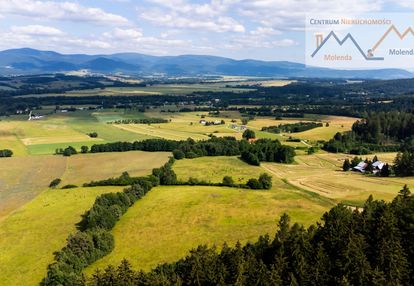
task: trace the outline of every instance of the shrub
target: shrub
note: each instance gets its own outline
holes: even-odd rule
[[[12,157],[13,153],[12,151],[8,149],[3,149],[5,150],[0,150],[0,157]]]
[[[60,189],[68,189],[77,188],[78,186],[71,184],[69,184],[64,186]]]
[[[258,181],[260,184],[262,189],[271,189],[272,187],[272,177],[266,173],[262,173],[264,174],[261,174]]]
[[[249,129],[245,130],[242,136],[243,138],[247,140],[256,138],[255,132],[252,130]]]
[[[69,156],[77,154],[77,152],[75,148],[71,146],[67,147],[65,150],[64,148],[63,155],[65,156]]]
[[[259,180],[252,178],[253,179],[249,179],[246,185],[250,188],[253,189],[261,189],[263,188],[260,182],[259,181]]]
[[[230,176],[226,176],[224,177],[222,182],[223,186],[230,186],[228,187],[234,186],[234,181],[232,177]]]
[[[81,153],[85,154],[86,153],[87,153],[89,149],[88,146],[81,146]]]
[[[185,158],[186,157],[184,152],[178,149],[177,149],[173,151],[173,155],[176,160],[180,160]]]
[[[55,178],[57,179],[52,180],[49,185],[49,188],[54,188],[58,186],[61,182],[61,179],[59,178]]]

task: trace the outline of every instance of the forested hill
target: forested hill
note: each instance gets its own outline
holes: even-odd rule
[[[124,53],[108,55],[65,55],[50,51],[42,51],[26,48],[0,51],[0,74],[26,74],[53,73],[86,69],[90,71],[108,74],[120,72],[127,74],[141,75],[162,74],[173,76],[223,75],[248,76],[256,76],[318,78],[347,78],[384,79],[407,78],[414,77],[412,73],[399,69],[363,70],[338,70],[310,67],[298,63],[282,61],[237,60],[221,57],[197,55],[165,56],[161,57],[132,53]]]

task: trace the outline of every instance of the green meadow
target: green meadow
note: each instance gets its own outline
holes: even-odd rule
[[[322,202],[314,202],[301,193],[279,189],[274,189],[270,191],[255,191],[218,187],[204,187],[174,186],[172,187],[159,187],[155,188],[127,212],[113,230],[115,238],[115,248],[113,252],[89,267],[85,273],[92,274],[96,268],[102,268],[110,264],[117,265],[122,259],[127,258],[136,269],[148,270],[163,262],[171,262],[185,256],[188,251],[200,244],[216,245],[220,248],[225,241],[232,245],[239,241],[243,243],[256,240],[259,235],[267,233],[271,234],[275,233],[279,216],[284,212],[289,213],[294,221],[306,224],[316,221],[329,205]]]
[[[102,188],[81,188],[66,190],[47,190],[43,192],[30,202],[17,210],[11,215],[4,220],[0,221],[0,247],[1,251],[0,260],[0,272],[1,274],[0,285],[8,286],[13,285],[39,285],[39,283],[46,273],[47,265],[53,261],[53,252],[57,251],[65,245],[67,236],[71,233],[75,232],[75,225],[80,219],[81,214],[90,208],[98,195],[108,192],[116,192],[122,190],[122,188],[116,187],[104,187]]]

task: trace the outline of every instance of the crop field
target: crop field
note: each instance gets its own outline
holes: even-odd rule
[[[300,193],[277,189],[269,191],[253,191],[230,188],[206,187],[172,186],[174,187],[159,187],[155,188],[129,210],[115,227],[113,231],[115,238],[115,248],[113,252],[89,267],[85,273],[92,274],[96,268],[102,268],[109,264],[118,265],[123,258],[127,258],[136,269],[148,270],[160,263],[173,261],[182,257],[191,249],[200,244],[216,245],[220,248],[225,240],[232,246],[238,241],[243,243],[257,239],[258,235],[266,233],[273,234],[276,230],[278,219],[283,212],[287,212],[293,220],[307,225],[313,221],[317,221],[328,206],[324,203],[311,201]]]
[[[120,176],[122,172],[126,171],[135,176],[150,174],[151,170],[162,165],[167,161],[170,154],[166,152],[154,152],[154,153],[134,151],[135,152],[121,153],[81,154],[76,156],[68,157],[47,155],[5,158],[2,158],[0,166],[0,220],[11,212],[33,199],[43,190],[48,187],[49,183],[56,178],[61,178],[62,182],[60,186],[67,184],[81,185],[92,180],[97,180]]]
[[[75,224],[80,221],[80,217],[86,210],[90,208],[98,195],[108,192],[117,192],[123,189],[119,187],[101,187],[99,188],[81,188],[66,190],[47,190],[43,192],[31,202],[19,209],[0,223],[0,247],[1,251],[0,260],[0,271],[1,275],[0,284],[5,286],[14,285],[39,285],[39,283],[46,273],[46,266],[53,261],[53,252],[59,250],[65,245],[67,236],[71,233],[75,232]]]

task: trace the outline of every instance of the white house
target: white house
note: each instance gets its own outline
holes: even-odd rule
[[[362,173],[365,173],[365,170],[368,165],[368,164],[364,162],[360,162],[357,166],[353,167],[353,168],[354,171],[358,171]]]
[[[373,168],[373,173],[376,174],[382,170],[385,165],[386,164],[380,161],[377,161],[372,164]]]
[[[377,162],[372,163],[373,171],[374,174],[376,174],[382,170],[385,165],[386,164],[380,161],[375,161]],[[358,165],[353,168],[354,171],[358,171],[362,173],[365,173],[368,166],[368,164],[364,162],[360,162]]]

